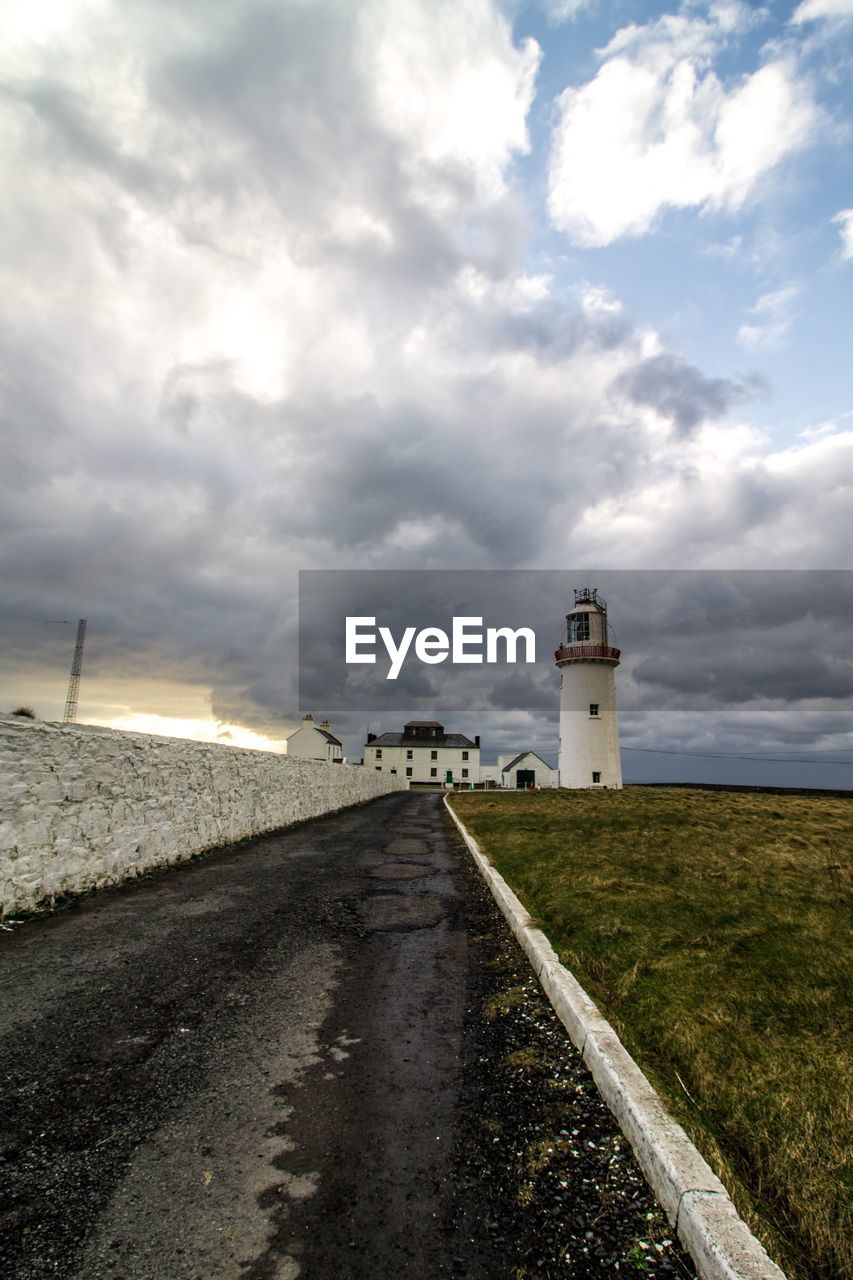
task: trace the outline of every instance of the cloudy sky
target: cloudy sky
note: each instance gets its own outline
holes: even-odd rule
[[[0,205],[0,355],[3,704],[31,703],[44,718],[61,718],[77,617],[90,621],[79,718],[129,727],[274,742],[296,721],[297,570],[313,568],[846,569],[853,519],[853,394],[850,383],[853,268],[853,0],[652,4],[628,0],[145,0],[0,0],[0,134],[5,195]],[[693,742],[687,727],[650,719],[632,733],[678,749]],[[790,674],[789,725],[800,730],[798,675]],[[842,707],[836,686],[821,695],[828,726]],[[497,739],[506,725],[498,706],[479,728]],[[810,742],[815,750],[840,745],[821,736],[817,717]],[[737,748],[720,718],[716,745]],[[780,749],[778,738],[756,735],[757,748]]]

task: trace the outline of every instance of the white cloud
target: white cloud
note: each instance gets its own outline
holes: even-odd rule
[[[761,179],[809,140],[817,120],[817,110],[792,61],[780,56],[733,85],[723,84],[711,66],[729,35],[756,20],[754,11],[733,3],[713,9],[707,19],[670,14],[647,26],[633,26],[620,30],[603,52],[603,64],[594,79],[581,88],[568,88],[559,96],[559,118],[553,133],[549,178],[549,210],[552,222],[578,244],[601,247],[623,236],[645,234],[665,208],[736,211],[755,191]]]
[[[404,4],[364,6],[361,25],[365,48],[370,51],[370,78],[383,127],[405,143],[408,173],[425,201],[446,200],[450,189],[436,181],[441,165],[473,178],[481,198],[497,198],[505,192],[505,171],[514,154],[529,150],[526,119],[532,101],[540,56],[538,44],[529,38],[520,49],[513,46],[508,23],[497,15],[488,0],[443,0],[429,5],[408,0]]]
[[[833,217],[832,222],[839,225],[841,241],[841,255],[843,260],[853,260],[853,209],[844,209]]]
[[[748,313],[754,318],[740,326],[737,340],[746,348],[752,350],[776,350],[782,345],[788,336],[793,319],[793,305],[803,290],[797,285],[789,285],[761,296]]]
[[[715,257],[728,262],[737,261],[744,253],[744,236],[737,234],[723,242],[706,244],[699,252],[702,256]]]
[[[668,473],[644,481],[631,493],[591,503],[573,532],[572,549],[576,562],[644,568],[843,568],[848,564],[853,525],[853,432],[835,434],[773,453],[761,432],[743,427],[709,426],[686,445]]]
[[[791,19],[792,23],[797,24],[824,19],[835,20],[853,19],[853,0],[802,0]]]
[[[826,421],[804,427],[798,434],[801,439],[811,440],[835,434],[849,429],[839,424],[853,418],[853,410],[837,414],[835,417]]]
[[[595,4],[597,0],[538,0],[549,21],[557,25],[574,20],[581,12],[590,8]]]
[[[741,0],[717,0],[708,7],[709,16],[722,32],[727,33],[742,32],[762,24],[767,16],[767,10],[762,6],[753,6]]]

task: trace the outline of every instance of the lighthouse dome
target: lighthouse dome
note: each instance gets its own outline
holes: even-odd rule
[[[575,589],[575,606],[566,616],[566,645],[585,644],[608,645],[607,611],[606,603],[598,594],[597,590],[588,588]]]

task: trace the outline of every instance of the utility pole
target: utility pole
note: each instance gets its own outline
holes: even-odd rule
[[[64,723],[75,723],[77,712],[79,687],[82,664],[83,649],[87,624],[86,619],[79,619],[78,624],[76,642],[72,664],[63,719]]]

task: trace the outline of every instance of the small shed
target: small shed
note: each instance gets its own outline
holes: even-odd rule
[[[504,757],[499,758],[499,762],[502,787],[511,789],[540,788],[546,789],[557,786],[557,772],[544,760],[534,752],[529,751],[518,754],[504,762]]]

